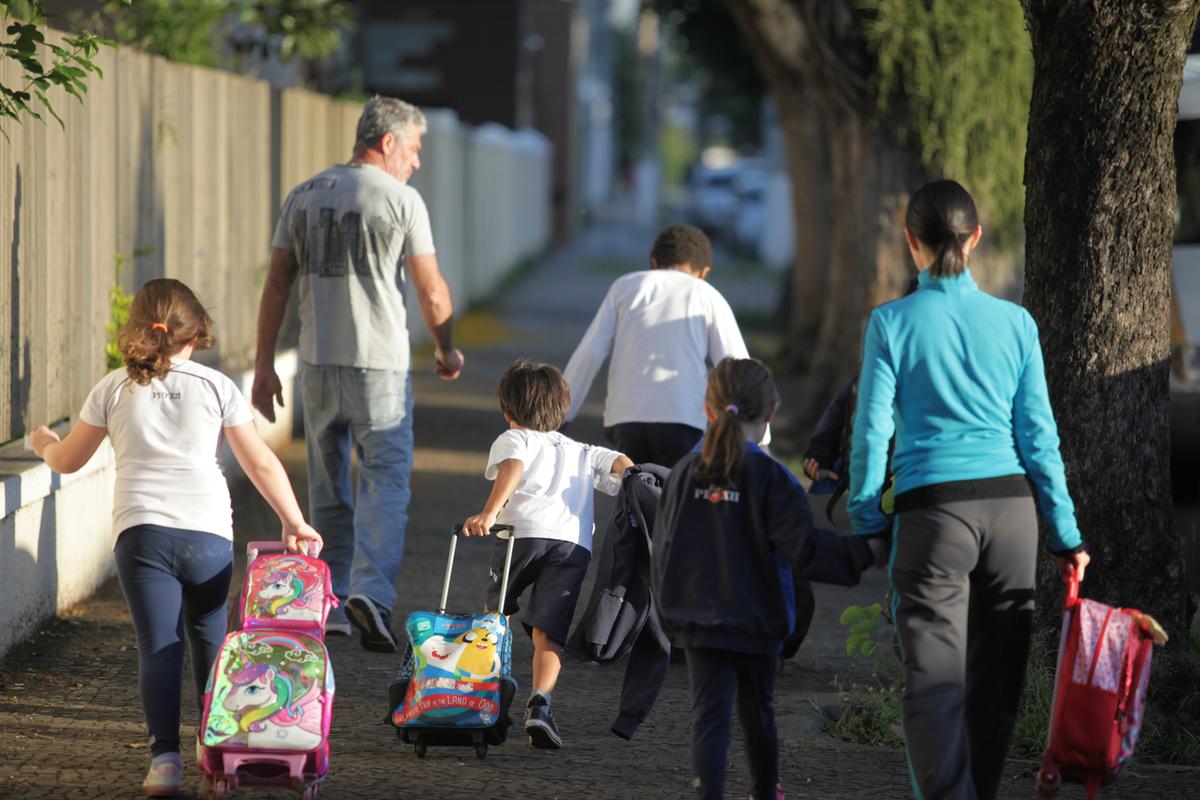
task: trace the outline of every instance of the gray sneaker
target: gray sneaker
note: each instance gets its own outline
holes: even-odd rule
[[[325,631],[327,635],[351,636],[352,628],[344,607],[338,607],[330,610],[325,625]]]
[[[535,695],[529,700],[526,710],[524,729],[528,736],[533,747],[545,749],[559,749],[562,745],[562,741],[555,719],[545,698],[540,695]]]
[[[143,790],[149,797],[173,797],[178,795],[180,791],[183,767],[179,752],[161,754],[153,758],[149,769],[143,783]]]
[[[355,594],[349,597],[346,604],[347,615],[352,623],[361,633],[361,643],[365,649],[377,652],[393,653],[397,652],[396,641],[389,627],[390,613],[365,595]]]

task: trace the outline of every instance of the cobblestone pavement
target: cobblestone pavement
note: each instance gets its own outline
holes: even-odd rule
[[[322,795],[331,798],[686,798],[689,792],[688,713],[685,665],[674,664],[656,709],[631,743],[610,735],[624,666],[596,669],[568,662],[553,701],[566,744],[560,752],[537,751],[518,732],[480,762],[469,749],[433,748],[420,760],[383,721],[386,685],[398,667],[399,657],[366,652],[352,639],[331,636],[329,645],[337,679],[331,767]],[[468,360],[463,379],[452,384],[438,382],[424,365],[415,380],[417,447],[412,514],[394,618],[399,623],[410,610],[436,606],[446,553],[448,526],[478,509],[489,489],[481,473],[488,446],[504,426],[494,400],[495,379],[515,355],[533,355],[564,363],[614,274],[584,267],[592,259],[630,258],[633,266],[643,263],[651,237],[602,229],[588,234],[501,295],[489,312],[471,315],[460,328]],[[116,580],[91,599],[14,649],[0,667],[0,798],[137,798],[148,757],[137,693],[135,640]],[[783,784],[791,798],[909,798],[911,794],[902,751],[849,745],[825,735],[822,707],[838,702],[837,684],[861,676],[863,666],[843,654],[844,631],[835,618],[848,603],[871,603],[883,596],[883,576],[871,573],[854,591],[818,586],[818,614],[809,639],[781,675],[777,692]],[[1200,798],[1196,770],[1144,768],[1101,794],[1102,798]],[[479,607],[491,541],[466,541],[460,549],[449,607],[466,611]],[[242,482],[234,482],[238,561],[248,539],[275,536],[275,521],[263,502]],[[715,280],[738,307],[759,310],[773,302],[776,290],[761,276],[722,276],[719,263]],[[741,742],[734,740],[729,756],[729,796],[746,796],[750,787]],[[1034,764],[1010,763],[1002,798],[1029,798]],[[525,634],[517,633],[513,669],[522,689],[513,708],[518,713],[529,684],[531,647]],[[584,418],[570,432],[579,439],[599,440],[601,387],[596,387]],[[280,453],[300,492],[304,484],[304,447],[298,442]],[[185,797],[196,797],[197,770],[185,747]],[[184,737],[194,730],[196,711],[184,710]],[[234,796],[292,797],[292,792],[245,792]],[[596,512],[601,530],[611,502],[603,499]],[[1079,787],[1066,787],[1062,798],[1084,797]],[[233,590],[241,585],[241,562]]]

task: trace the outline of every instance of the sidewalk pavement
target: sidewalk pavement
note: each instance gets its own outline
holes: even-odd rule
[[[470,749],[433,748],[420,760],[384,722],[387,683],[398,669],[399,657],[365,652],[355,640],[334,636],[328,641],[337,681],[330,771],[322,795],[331,798],[690,798],[686,666],[674,664],[655,710],[630,743],[607,730],[616,712],[624,665],[597,670],[568,661],[553,700],[566,745],[558,752],[533,750],[519,730],[480,762]],[[517,356],[534,356],[564,364],[621,263],[642,267],[653,235],[593,228],[500,295],[487,311],[464,318],[458,335],[468,361],[461,380],[446,384],[433,377],[427,359],[414,376],[416,449],[411,516],[394,620],[399,628],[409,611],[436,606],[445,561],[449,526],[479,509],[490,487],[481,474],[489,445],[505,426],[495,402],[495,384],[502,370]],[[136,798],[149,759],[138,699],[135,638],[118,584],[114,579],[93,599],[51,623],[0,662],[0,798]],[[884,576],[871,572],[855,590],[817,586],[818,611],[808,640],[780,676],[776,697],[781,745],[781,781],[790,798],[911,798],[903,752],[844,744],[825,735],[822,707],[838,702],[837,683],[862,674],[863,664],[844,655],[845,630],[836,620],[845,605],[877,602],[884,594]],[[1100,795],[1104,798],[1200,798],[1200,770],[1143,767]],[[266,505],[244,481],[234,481],[237,568],[231,595],[240,589],[246,540],[274,537],[278,526]],[[448,606],[471,611],[481,604],[491,541],[462,542]],[[772,307],[780,291],[765,274],[722,275],[719,264],[713,279],[739,310],[759,313]],[[582,440],[601,441],[602,375],[571,435]],[[530,680],[530,642],[517,626],[513,671],[521,687],[513,708],[518,723]],[[729,796],[747,796],[750,780],[735,722],[727,785]],[[1031,797],[1034,763],[1012,762],[1001,795],[1005,800]],[[306,485],[303,442],[294,443],[280,454],[301,495]],[[198,776],[189,747],[185,749],[185,797],[195,797]],[[603,531],[612,502],[601,497],[597,509],[598,533]],[[198,721],[195,709],[184,706],[185,742]],[[245,792],[235,795],[285,799],[295,792]],[[1065,787],[1061,798],[1083,798],[1080,787]],[[192,692],[185,674],[184,697]]]

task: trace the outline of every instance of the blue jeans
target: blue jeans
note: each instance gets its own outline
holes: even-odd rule
[[[410,482],[413,444],[411,374],[404,372],[301,363],[304,429],[306,438],[311,523],[325,538],[321,557],[330,566],[334,592],[342,601],[350,594],[364,594],[389,611],[397,598],[394,583],[401,564],[411,491]],[[358,492],[352,488],[350,464],[352,444],[358,457]]]
[[[137,525],[120,533],[114,551],[118,574],[133,620],[138,643],[140,696],[151,742],[151,755],[180,751],[180,703],[184,640],[186,633],[198,708],[201,704],[208,674],[219,653],[226,630],[226,600],[233,568],[232,542],[215,534],[151,525]]]

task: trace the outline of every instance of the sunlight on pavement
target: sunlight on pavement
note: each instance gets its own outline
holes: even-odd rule
[[[485,451],[469,451],[416,447],[414,451],[414,471],[445,474],[454,474],[476,476],[481,475],[489,454]]]

